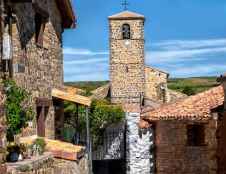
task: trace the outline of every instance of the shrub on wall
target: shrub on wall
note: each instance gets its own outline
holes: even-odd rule
[[[21,133],[21,129],[27,126],[27,121],[32,120],[34,115],[32,108],[28,103],[29,103],[29,94],[23,89],[17,86],[15,82],[11,80],[5,80],[4,82],[4,86],[6,95],[6,99],[5,106],[6,111],[7,131],[7,140],[9,141],[13,141],[14,139],[14,135]]]

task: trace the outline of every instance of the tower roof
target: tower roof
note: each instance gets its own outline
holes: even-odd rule
[[[128,11],[124,11],[119,13],[118,13],[114,15],[108,17],[109,19],[113,20],[117,20],[132,19],[143,19],[143,20],[145,19],[144,15],[139,14],[134,12]]]

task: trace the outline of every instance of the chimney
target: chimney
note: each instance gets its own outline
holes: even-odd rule
[[[224,99],[225,97],[224,102],[225,100],[224,104],[224,108],[226,111],[226,72],[225,74],[220,76],[220,77],[216,80],[222,84],[224,91]]]

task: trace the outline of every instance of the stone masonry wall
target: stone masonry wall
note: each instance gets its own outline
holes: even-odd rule
[[[49,0],[41,4],[46,6],[41,7],[49,13],[49,17],[46,23],[43,38],[43,47],[37,46],[35,39],[35,23],[34,19],[35,13],[35,9],[31,3],[23,3],[14,5],[13,9],[16,16],[17,21],[12,26],[13,52],[13,64],[21,64],[25,65],[25,72],[20,73],[14,72],[13,75],[14,80],[16,80],[17,84],[22,87],[29,91],[32,95],[32,102],[34,106],[34,111],[36,111],[35,102],[36,97],[52,99],[51,94],[51,88],[58,88],[62,87],[63,83],[63,60],[61,42],[62,25],[61,24],[61,16],[59,11],[56,5],[54,0]],[[46,120],[46,136],[50,138],[54,138],[54,110],[53,106],[50,106]]]
[[[161,85],[163,85],[167,88],[167,86],[168,74],[163,72],[156,69],[154,69],[150,67],[145,67],[145,98],[150,99],[154,101],[160,101],[167,100],[167,91],[166,89],[165,94],[161,88]]]
[[[126,116],[127,129],[126,132],[126,151],[127,170],[126,174],[150,174],[151,170],[153,164],[151,162],[152,158],[151,153],[151,147],[153,144],[152,140],[151,140],[153,136],[153,132],[150,128],[150,130],[140,130],[138,126],[138,124],[140,120],[140,114],[138,113],[127,113]]]
[[[140,103],[140,98],[144,91],[144,31],[144,21],[140,19],[136,20],[110,20],[110,61],[110,65],[111,97],[112,103],[129,103],[127,102]],[[123,24],[130,24],[131,32],[131,40],[122,40],[122,34],[121,29]],[[126,41],[129,41],[129,44],[125,44]]]
[[[207,145],[201,146],[187,146],[187,133],[186,124],[193,124],[192,122],[166,121],[158,121],[155,126],[156,142],[156,174],[189,174],[193,173],[198,174],[216,174],[217,171],[216,166],[216,153],[217,147],[216,136],[216,121],[210,121],[205,123],[205,144]]]
[[[11,170],[8,169],[8,174],[88,174],[88,163],[86,158],[85,157],[77,161],[72,161],[57,159],[53,158],[55,159],[50,158],[43,160],[33,162],[35,163],[29,164],[25,164],[17,167],[17,169]]]

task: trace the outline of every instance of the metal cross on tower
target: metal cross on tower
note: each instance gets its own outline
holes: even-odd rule
[[[123,4],[122,2],[122,6],[124,7],[124,10],[127,10],[128,8],[129,2],[128,4],[127,0],[124,0]]]

